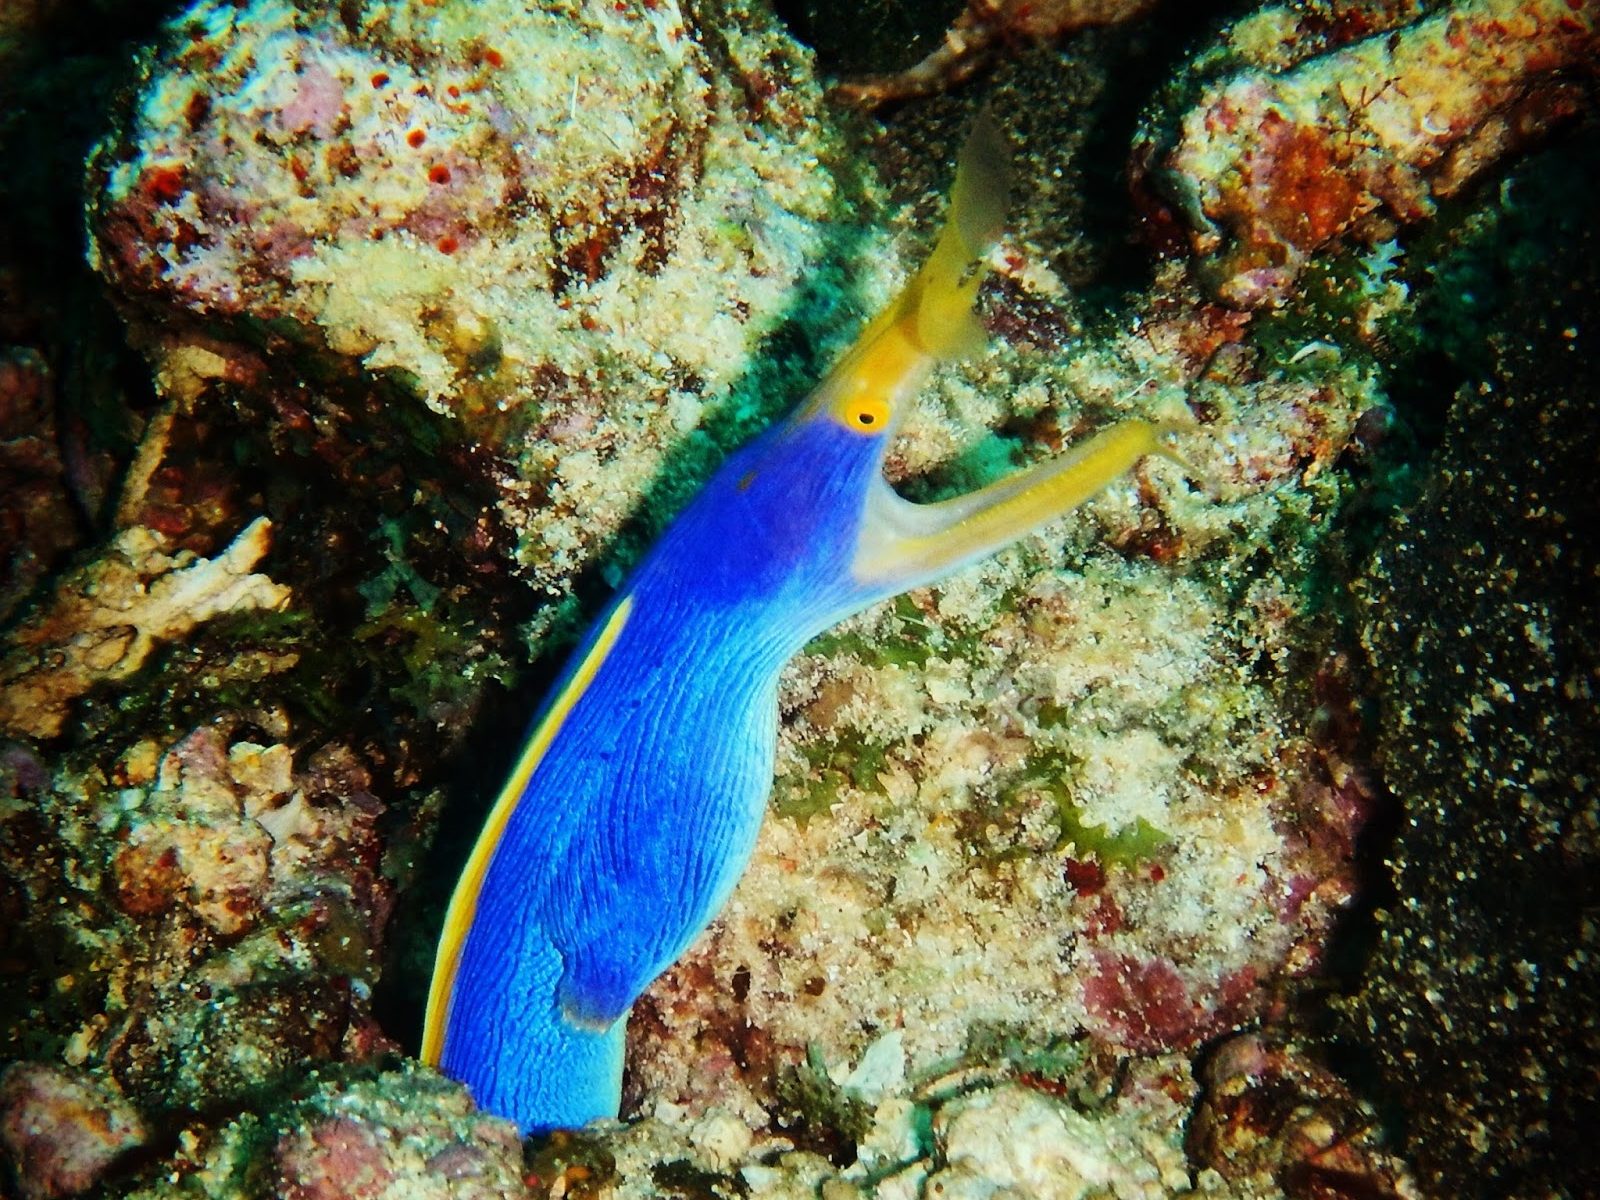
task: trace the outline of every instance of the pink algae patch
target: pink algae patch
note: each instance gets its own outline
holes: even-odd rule
[[[1298,917],[1306,901],[1314,894],[1321,881],[1314,876],[1306,873],[1292,875],[1283,886],[1278,912],[1279,920],[1285,924],[1292,924]]]
[[[314,249],[314,242],[310,234],[297,223],[287,220],[280,220],[254,239],[254,247],[257,253],[279,273],[285,272],[290,261],[309,256]]]
[[[1186,1045],[1196,1040],[1202,1014],[1174,966],[1164,959],[1141,960],[1131,955],[1095,951],[1096,972],[1084,983],[1083,998],[1089,1015],[1091,1031],[1109,1041],[1139,1052],[1151,1053]]]
[[[278,124],[286,133],[297,134],[309,131],[319,138],[330,138],[344,109],[344,86],[340,79],[321,63],[313,61],[306,64],[299,77],[295,95],[276,115]]]
[[[145,1132],[135,1109],[113,1090],[67,1070],[38,1063],[16,1063],[0,1074],[0,1151],[13,1162],[20,1194],[29,1197],[62,1197],[76,1195],[92,1187],[124,1152],[144,1142]]]
[[[349,1118],[332,1117],[309,1130],[285,1138],[276,1149],[279,1194],[289,1200],[368,1200],[383,1193],[395,1179],[385,1151],[372,1130]]]

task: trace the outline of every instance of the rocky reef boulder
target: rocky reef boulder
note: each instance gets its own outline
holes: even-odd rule
[[[92,256],[128,312],[169,393],[191,406],[206,392],[282,379],[276,425],[293,426],[307,372],[389,392],[388,407],[420,404],[449,419],[457,441],[482,450],[500,511],[518,537],[516,560],[532,584],[558,595],[625,521],[637,479],[660,471],[668,443],[706,418],[708,404],[748,369],[750,352],[788,313],[807,260],[818,252],[834,200],[833,175],[818,163],[830,148],[804,55],[758,7],[661,4],[540,8],[508,3],[363,3],[321,7],[263,0],[254,4],[198,3],[176,18],[152,55],[120,132],[103,143],[92,165]],[[772,412],[759,395],[729,419],[740,430]]]

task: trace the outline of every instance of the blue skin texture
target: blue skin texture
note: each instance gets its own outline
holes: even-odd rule
[[[577,700],[507,822],[485,876],[477,915],[462,947],[440,1067],[468,1085],[480,1107],[513,1118],[526,1130],[571,1127],[618,1112],[625,1016],[636,996],[680,955],[724,904],[752,851],[771,783],[776,738],[777,682],[781,667],[809,638],[877,597],[874,590],[848,581],[855,529],[833,517],[855,488],[857,475],[878,465],[846,428],[815,426],[773,432],[733,457],[651,551],[619,599],[631,598],[628,617],[591,684]],[[593,651],[592,642],[576,655],[580,665]]]
[[[1006,186],[997,133],[982,119],[960,157],[949,223],[926,265],[793,415],[732,456],[654,546],[579,648],[492,812],[453,895],[439,947],[420,1057],[466,1084],[478,1104],[531,1132],[574,1127],[619,1114],[626,1016],[641,991],[679,956],[722,908],[751,854],[770,788],[775,754],[778,673],[808,640],[855,611],[990,553],[1086,498],[1149,453],[1171,454],[1158,439],[1166,428],[1124,420],[1071,452],[976,492],[932,505],[912,505],[895,495],[880,475],[883,456],[900,419],[933,365],[981,346],[982,332],[971,312],[983,258],[998,236]]]

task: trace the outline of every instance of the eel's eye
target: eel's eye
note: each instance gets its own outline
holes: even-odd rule
[[[845,409],[843,415],[845,425],[859,432],[866,433],[879,432],[887,426],[890,413],[889,404],[880,398],[874,397],[861,397],[852,401]]]

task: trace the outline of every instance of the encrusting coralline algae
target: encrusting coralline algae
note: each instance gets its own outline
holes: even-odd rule
[[[170,51],[154,62],[126,132],[98,155],[94,250],[102,269],[127,296],[158,306],[166,333],[247,315],[304,348],[390,379],[452,419],[499,458],[501,502],[520,539],[518,560],[528,581],[558,593],[630,515],[636,482],[659,473],[667,450],[694,430],[747,367],[750,350],[793,303],[805,263],[821,249],[834,199],[830,173],[817,160],[836,146],[812,117],[818,96],[795,47],[735,10],[702,32],[674,5],[375,4],[338,10],[272,3],[196,5],[177,21]],[[762,396],[745,425],[781,406]],[[182,343],[157,351],[162,361],[195,352]],[[202,377],[226,369],[200,361]]]
[[[1429,52],[1454,18],[1377,5],[1260,10],[1226,31],[1138,134],[1138,189],[1157,233],[1203,257],[1170,256],[1109,322],[1083,312],[1051,271],[1037,229],[1002,246],[986,304],[994,352],[934,380],[888,465],[893,479],[925,494],[986,481],[1125,414],[1196,423],[1183,449],[1217,484],[1213,496],[1154,466],[996,560],[859,617],[810,646],[784,677],[779,775],[757,855],[722,921],[640,1004],[630,1035],[629,1125],[522,1148],[450,1082],[399,1061],[416,1032],[372,1001],[373,989],[421,990],[423,967],[386,951],[395,903],[447,889],[452,868],[421,853],[438,826],[474,826],[487,780],[465,781],[457,762],[511,658],[513,623],[534,656],[704,476],[717,454],[785,407],[917,257],[918,232],[879,218],[895,188],[830,121],[806,55],[762,8],[747,5],[378,3],[317,6],[199,3],[174,19],[91,169],[91,245],[161,390],[114,531],[5,633],[8,697],[52,662],[51,703],[6,708],[2,839],[23,935],[56,957],[24,956],[32,1012],[5,1053],[28,1061],[0,1083],[0,1136],[29,1195],[65,1195],[97,1178],[138,1195],[691,1195],[1298,1196],[1296,1180],[1357,1179],[1370,1195],[1412,1194],[1364,1107],[1288,1039],[1237,1038],[1193,1067],[1197,1047],[1277,1013],[1320,962],[1331,923],[1354,891],[1353,840],[1373,805],[1325,592],[1326,544],[1386,407],[1379,358],[1410,303],[1400,225],[1432,210],[1375,184],[1468,144],[1481,171],[1496,148],[1482,78]],[[1305,101],[1288,156],[1216,116],[1293,94],[1328,99],[1319,70],[1360,91],[1376,55],[1430,63],[1403,91],[1417,112],[1457,112],[1464,88],[1485,120],[1376,170],[1334,152],[1362,129]],[[1521,59],[1502,58],[1506,90],[1548,99],[1513,114],[1541,130],[1576,103],[1550,72],[1594,46],[1592,11],[1502,4]],[[181,620],[109,620],[91,598],[144,614],[175,576],[229,560],[248,584]],[[67,1174],[46,1175],[28,1136],[88,1104],[109,1133]],[[146,656],[120,680],[75,650],[88,627],[122,629]],[[1267,1078],[1300,1098],[1292,1117],[1259,1110],[1248,1082]],[[353,692],[332,677],[382,661],[406,683]],[[1499,8],[1461,6],[1480,32]]]

